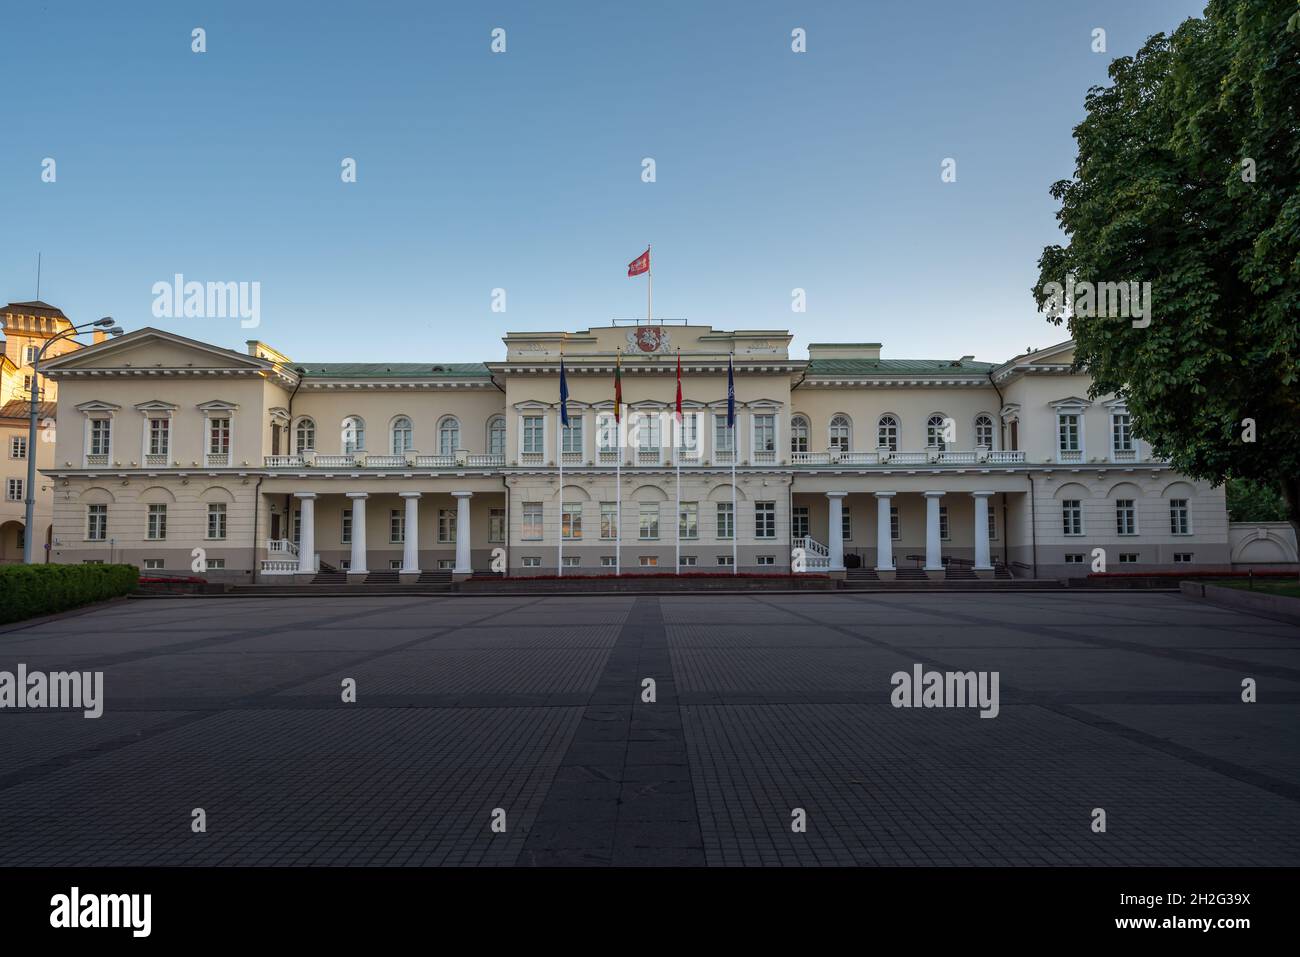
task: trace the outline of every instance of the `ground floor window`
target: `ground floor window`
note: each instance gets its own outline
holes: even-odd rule
[[[659,538],[659,503],[640,503],[639,508],[639,539],[644,540],[654,540]]]
[[[810,534],[809,509],[807,506],[794,506],[792,510],[791,521],[791,534],[793,539],[800,539],[806,537]]]
[[[843,541],[847,542],[852,540],[852,522],[851,509],[846,506],[842,508],[841,518],[842,524],[842,537]]]
[[[771,555],[759,555],[757,558],[757,564],[761,566],[773,566],[775,563],[775,556]]]
[[[522,540],[541,540],[543,536],[543,504],[539,502],[525,502],[522,506],[523,521],[521,534]]]
[[[563,563],[564,567],[576,567],[580,566],[580,557],[576,556],[564,556]]]
[[[1193,559],[1193,553],[1181,552],[1183,553],[1174,553],[1173,558],[1174,563],[1191,563]]]
[[[679,537],[684,540],[693,540],[698,538],[698,502],[683,502],[680,507],[679,516]]]
[[[562,537],[566,540],[582,540],[582,503],[565,503],[562,507],[561,525],[562,529]]]
[[[770,539],[776,537],[775,502],[755,502],[755,537],[761,539]]]
[[[457,514],[455,509],[438,509],[438,542],[442,544],[456,544],[456,518]]]
[[[389,560],[389,570],[400,570],[402,567],[402,560]]]
[[[453,570],[455,566],[454,560],[448,559],[441,559],[437,561],[437,566],[438,570]]]
[[[225,559],[206,559],[206,566],[207,570],[221,570],[225,569],[226,565]]]
[[[87,506],[87,539],[93,541],[102,541],[106,539],[108,506],[103,504]]]
[[[679,565],[683,567],[693,567],[697,565],[697,557],[693,555],[682,555],[680,558]]]
[[[207,526],[207,539],[212,540],[225,540],[227,533],[227,507],[225,503],[212,503],[208,505]]]
[[[522,559],[522,567],[540,567],[541,563],[540,557],[534,556],[527,556]]]
[[[143,566],[145,570],[160,570],[165,567],[163,559],[143,559]]]
[[[896,541],[901,541],[901,525],[898,507],[890,505],[890,518],[891,540]]]
[[[404,543],[405,537],[405,518],[403,509],[392,509],[390,512],[390,543],[395,544],[400,544]]]
[[[350,509],[345,509],[342,514],[341,519],[341,523],[340,540],[341,544],[351,544],[352,540],[352,514]],[[297,533],[294,538],[297,540]]]
[[[1065,564],[1084,564],[1085,555],[1081,553],[1067,553],[1064,557]]]
[[[618,536],[618,502],[600,502],[600,539],[614,541]]]
[[[939,508],[939,521],[940,539],[943,541],[950,541],[950,532],[948,511],[946,506],[941,505]]]
[[[151,504],[148,508],[146,538],[152,540],[162,540],[166,539],[167,515],[167,506],[163,504]]]
[[[639,561],[639,565],[642,567],[653,567],[657,566],[658,562],[657,556],[640,556]]]
[[[601,567],[616,567],[617,563],[616,556],[610,555],[602,556],[601,555],[600,562]]]
[[[717,555],[717,566],[725,566],[729,567],[733,565],[733,556],[728,554],[729,555]]]
[[[721,540],[728,540],[734,538],[735,532],[733,503],[728,502],[717,503],[716,513],[717,519],[717,538]]]
[[[1134,564],[1138,562],[1138,553],[1119,553],[1119,564]]]
[[[488,522],[488,543],[504,543],[506,536],[506,514],[504,508],[490,508]]]

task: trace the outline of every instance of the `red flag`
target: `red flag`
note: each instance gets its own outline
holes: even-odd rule
[[[628,265],[628,277],[634,277],[649,271],[650,267],[650,251],[648,247],[647,250]]]
[[[681,375],[681,368],[680,349],[677,355],[676,407],[675,412],[677,422],[680,426],[682,422],[682,398]]]

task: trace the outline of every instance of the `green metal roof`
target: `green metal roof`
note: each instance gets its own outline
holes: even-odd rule
[[[432,379],[466,377],[486,377],[490,374],[483,363],[297,363],[292,367],[305,369],[307,377],[327,378],[428,378]]]
[[[818,359],[809,361],[808,371],[810,375],[850,376],[905,375],[983,374],[994,368],[996,364],[966,360],[887,359]]]

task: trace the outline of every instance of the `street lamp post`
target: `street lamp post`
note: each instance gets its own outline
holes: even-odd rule
[[[110,316],[72,327],[46,341],[33,360],[27,457],[28,462],[25,492],[24,564],[34,564],[35,520],[35,499],[38,403],[40,393],[39,364],[45,352],[54,342],[68,338],[87,328],[96,327],[108,327],[109,334],[114,337],[122,335],[123,331]]]

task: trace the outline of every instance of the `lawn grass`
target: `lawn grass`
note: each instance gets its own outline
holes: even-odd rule
[[[1295,598],[1300,598],[1300,581],[1296,580],[1285,581],[1271,580],[1255,580],[1252,588],[1249,580],[1239,579],[1221,581],[1214,583],[1229,587],[1244,590],[1252,590],[1258,593],[1278,595]]]

